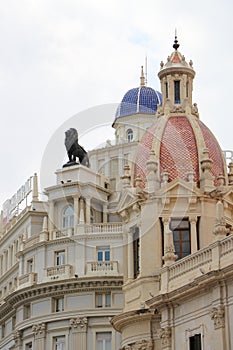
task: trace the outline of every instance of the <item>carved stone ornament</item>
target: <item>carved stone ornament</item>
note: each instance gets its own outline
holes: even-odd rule
[[[22,341],[22,331],[18,330],[17,329],[14,333],[14,337],[15,345],[17,346],[21,345]]]
[[[220,305],[218,307],[214,307],[210,312],[210,316],[211,318],[214,322],[214,328],[216,329],[220,328],[225,327],[225,313],[224,306]]]
[[[120,349],[121,350],[151,350],[153,349],[153,345],[152,340],[148,340],[142,339],[143,340],[139,340],[134,343],[125,345],[125,346]]]
[[[33,332],[35,337],[44,337],[46,333],[46,324],[44,323],[40,323],[42,324],[37,324],[32,326],[32,332]]]
[[[72,318],[70,321],[70,326],[74,329],[72,330],[86,331],[87,327],[88,321],[86,317],[79,317],[75,318]]]
[[[171,346],[171,327],[164,327],[166,328],[161,328],[160,333],[160,337],[162,341],[162,348],[168,347]]]

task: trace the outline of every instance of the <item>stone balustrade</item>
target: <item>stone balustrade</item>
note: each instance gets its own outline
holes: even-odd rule
[[[72,270],[73,270],[71,265],[67,264],[63,264],[65,265],[60,265],[52,267],[49,267],[45,269],[45,281],[59,280],[64,279],[68,279],[73,277]]]
[[[118,275],[118,262],[116,261],[97,261],[93,262],[87,262],[87,269],[86,274],[89,275],[95,276],[112,275]]]
[[[230,235],[222,240],[216,241],[207,247],[200,250],[195,253],[175,262],[171,265],[165,267],[161,269],[161,293],[166,293],[176,289],[177,288],[183,286],[192,282],[196,278],[202,275],[207,274],[212,272],[210,271],[218,270],[233,264],[233,262],[231,258],[231,254],[233,250],[233,235]]]
[[[19,276],[18,282],[19,288],[26,287],[30,286],[36,283],[37,283],[37,273],[33,272],[32,272],[25,274],[21,276]]]
[[[122,225],[121,223],[99,223],[97,224],[92,224],[85,227],[85,232],[88,233],[121,233],[123,232]]]

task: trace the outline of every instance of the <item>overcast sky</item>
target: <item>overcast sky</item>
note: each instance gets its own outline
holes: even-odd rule
[[[175,28],[177,28],[180,52],[185,55],[187,61],[193,60],[196,77],[194,83],[193,102],[197,102],[201,119],[214,133],[223,149],[233,150],[232,128],[233,124],[232,98],[233,64],[232,25],[233,2],[229,0],[198,0],[194,1],[174,0],[133,1],[113,0],[0,0],[0,97],[1,131],[0,143],[1,163],[0,204],[8,198],[35,172],[40,172],[42,159],[47,145],[58,129],[64,131],[68,120],[77,113],[96,106],[114,104],[120,101],[127,90],[139,85],[140,66],[144,64],[146,54],[148,65],[148,85],[160,91],[160,84],[157,76],[161,59],[166,62],[167,56],[171,54]],[[96,137],[84,138],[82,144],[88,150],[99,142],[98,135],[106,139],[104,132],[100,133],[97,126],[103,121],[97,116],[88,127],[97,130]],[[109,112],[108,122],[110,126],[115,116]],[[58,167],[64,163],[64,154],[62,154]],[[63,136],[57,141],[63,143]]]

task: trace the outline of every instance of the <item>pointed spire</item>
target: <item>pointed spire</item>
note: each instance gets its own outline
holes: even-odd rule
[[[140,85],[141,87],[145,86],[145,78],[143,66],[141,66],[141,70]]]
[[[180,45],[178,44],[177,35],[177,31],[175,28],[175,38],[173,46],[173,47],[176,51],[178,49]]]

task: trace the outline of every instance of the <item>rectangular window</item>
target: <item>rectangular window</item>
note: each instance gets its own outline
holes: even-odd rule
[[[188,95],[189,89],[189,84],[190,83],[186,82],[186,97],[188,97],[189,93]]]
[[[53,350],[65,350],[65,336],[57,336],[59,337],[54,337],[53,340]]]
[[[27,259],[27,273],[29,273],[33,272],[33,259],[29,259],[28,261]]]
[[[97,260],[100,261],[110,261],[110,246],[107,246],[103,247],[97,247]]]
[[[195,335],[189,338],[189,349],[192,350],[201,350],[201,334],[195,334]]]
[[[65,264],[65,251],[58,251],[56,252],[55,253],[55,260],[56,266],[63,265]]]
[[[28,343],[27,342],[25,349],[26,350],[32,350],[32,342]]]
[[[165,93],[167,99],[168,97],[168,84],[166,81],[165,86]]]
[[[96,345],[97,343],[96,349],[99,350],[111,350],[112,336],[111,332],[102,332],[100,333],[96,333]]]
[[[133,237],[133,258],[134,274],[134,278],[138,278],[137,277],[140,271],[139,254],[139,247],[140,243],[139,236],[139,229],[137,226],[134,230]]]
[[[96,296],[96,307],[100,308],[105,307],[111,307],[111,293],[101,293],[103,294],[97,293]]]
[[[175,251],[175,254],[178,255],[178,259],[180,259],[190,254],[191,252],[191,244],[190,231],[190,227],[189,220],[187,219],[172,219],[170,225],[170,229],[172,230],[173,234],[173,239]]]
[[[180,104],[180,81],[178,80],[179,81],[174,81],[174,103],[176,104]]]
[[[23,309],[23,313],[24,319],[27,319],[31,317],[31,305],[29,304],[25,304],[27,305],[24,305]]]
[[[56,312],[60,312],[64,311],[64,297],[59,297],[61,298],[54,298],[53,303],[53,311]]]

